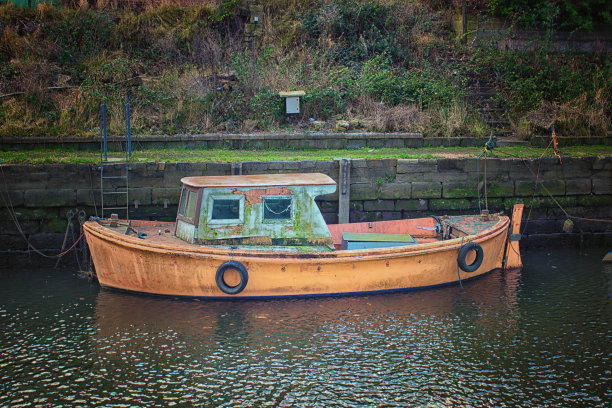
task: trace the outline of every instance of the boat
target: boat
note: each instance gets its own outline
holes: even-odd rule
[[[522,203],[514,206],[512,218],[502,214],[448,215],[408,219],[327,225],[315,201],[318,196],[334,193],[337,185],[328,175],[317,173],[185,177],[181,179],[182,190],[175,222],[121,220],[114,214],[108,219],[92,219],[84,223],[84,230],[98,281],[102,287],[140,293],[184,297],[233,299],[357,294],[419,289],[461,283],[499,269],[522,268],[519,246]]]

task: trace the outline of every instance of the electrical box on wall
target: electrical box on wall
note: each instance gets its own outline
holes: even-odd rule
[[[300,97],[305,95],[305,91],[292,91],[290,92],[279,92],[279,96],[285,98],[286,106],[286,114],[300,114]]]

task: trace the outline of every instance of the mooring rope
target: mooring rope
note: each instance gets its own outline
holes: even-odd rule
[[[459,262],[457,262],[457,272],[458,278],[460,285],[461,289],[462,287],[463,289],[462,282],[460,275],[459,266]],[[459,250],[460,252],[463,246],[463,242],[464,236],[462,236]]]
[[[51,259],[60,258],[62,257],[75,247],[77,243],[81,240],[84,234],[82,233],[69,249],[58,254],[54,255],[47,255],[40,250],[33,246],[25,234],[19,222],[18,218],[8,191],[8,187],[2,164],[0,164],[0,173],[2,176],[4,188],[4,192],[6,195],[6,200],[3,193],[0,196],[9,213],[9,216],[15,225],[22,238],[26,243],[28,248],[28,253],[31,251],[45,258]],[[68,229],[67,227],[64,242],[67,237]]]
[[[521,160],[521,161],[533,176],[536,178],[534,187],[534,191],[532,195],[532,202],[530,206],[528,217],[526,223],[526,225],[529,220],[529,215],[531,214],[531,210],[533,206],[533,200],[535,196],[538,184],[539,183],[542,188],[545,192],[559,208],[564,214],[568,219],[572,219],[588,221],[599,222],[612,223],[612,220],[583,217],[576,216],[569,214],[566,210],[558,201],[546,187],[539,181],[540,171],[540,164],[543,157],[546,152],[551,145],[550,142],[548,146],[540,157],[538,161],[538,169],[537,174],[532,170],[530,166],[526,163],[524,158],[507,153],[503,152],[497,152],[503,155]]]

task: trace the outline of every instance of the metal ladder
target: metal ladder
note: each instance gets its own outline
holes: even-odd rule
[[[129,220],[129,160],[131,156],[131,135],[130,112],[130,105],[126,103],[126,123],[125,156],[110,158],[108,156],[108,144],[106,114],[106,104],[101,104],[101,143],[100,166],[100,187],[101,209],[101,218],[105,218],[105,211],[125,211],[125,216],[123,219]],[[105,196],[111,202],[110,206],[105,206]],[[125,206],[122,202],[123,197],[125,198]]]

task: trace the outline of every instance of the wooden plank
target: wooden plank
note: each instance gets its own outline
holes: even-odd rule
[[[506,255],[505,253],[506,263],[505,268],[511,269],[514,268],[520,268],[523,266],[520,253],[519,240],[512,237],[520,237],[520,229],[524,204],[516,204],[513,209],[513,211],[510,229],[510,233],[507,238]]]

